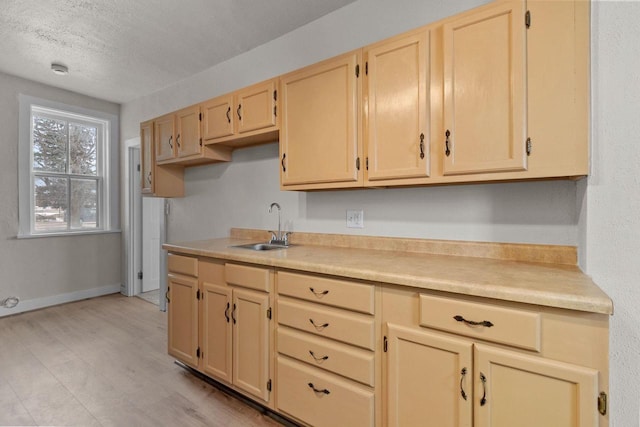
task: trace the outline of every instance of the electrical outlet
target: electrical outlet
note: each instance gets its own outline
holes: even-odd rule
[[[347,228],[364,228],[364,212],[362,209],[358,210],[352,210],[350,209],[346,211],[346,224]]]

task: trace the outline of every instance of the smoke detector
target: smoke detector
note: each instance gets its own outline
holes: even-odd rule
[[[62,64],[56,63],[52,63],[51,65],[51,69],[55,74],[60,75],[64,75],[68,74],[68,67]]]

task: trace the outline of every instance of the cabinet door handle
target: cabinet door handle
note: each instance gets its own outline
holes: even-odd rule
[[[461,370],[460,389],[461,395],[464,400],[466,401],[467,399],[467,395],[464,389],[463,383],[466,375],[467,374],[467,370],[468,369],[464,368]]]
[[[425,156],[424,151],[424,133],[421,133],[420,136],[420,158],[423,159],[424,159]]]
[[[495,325],[492,322],[485,320],[477,322],[478,321],[471,321],[464,318],[464,317],[460,315],[457,315],[452,318],[459,322],[463,322],[468,325],[471,326],[476,326],[491,327]]]
[[[242,120],[241,113],[241,104],[239,104],[237,110],[238,119],[241,120]]]
[[[310,287],[309,289],[316,297],[320,298],[325,295],[329,293],[329,290],[325,290],[320,292],[316,291],[315,290],[313,287]]]
[[[170,136],[169,140],[168,142],[171,149],[173,149],[173,145],[172,140],[173,142],[173,136]]]
[[[330,392],[328,389],[317,389],[311,382],[307,384],[314,392],[318,393],[322,393],[327,395],[331,393]]]
[[[283,153],[281,163],[283,172],[286,172],[286,168],[285,163],[286,153]]]
[[[228,313],[230,307],[230,303],[228,302],[227,302],[225,310],[225,317],[228,324],[230,320]]]
[[[149,184],[153,183],[152,182],[151,178],[152,176],[151,172],[148,172],[148,174],[147,179]]]
[[[450,149],[450,143],[449,138],[451,134],[449,130],[447,129],[445,133],[445,153],[447,157],[449,156],[451,152]]]
[[[231,123],[231,116],[230,118],[231,107],[229,106],[227,111],[226,114],[227,120],[228,118],[228,123]]]
[[[326,356],[318,357],[316,356],[313,351],[309,350],[309,353],[314,359],[317,363],[320,363],[324,361],[328,360],[329,356],[324,355]]]
[[[179,149],[181,147],[180,140],[180,134],[178,134],[176,138],[176,143]]]
[[[236,320],[235,313],[236,309],[236,305],[234,302],[232,312],[232,316],[233,324],[236,324]]]
[[[483,395],[480,401],[480,406],[484,406],[487,402],[486,395],[486,382],[487,380],[485,376],[481,371],[480,373],[480,380],[482,384],[483,388]]]
[[[166,293],[165,294],[165,298],[168,304],[169,302],[170,304],[170,300],[169,295],[170,289],[167,289]]]
[[[320,324],[316,324],[313,319],[310,318],[309,320],[312,325],[319,331],[320,331],[329,326],[329,323]]]

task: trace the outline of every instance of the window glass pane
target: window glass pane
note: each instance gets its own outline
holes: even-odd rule
[[[69,123],[70,151],[70,173],[74,174],[89,175],[97,175],[97,128],[79,124]]]
[[[67,223],[66,219],[67,205],[67,178],[63,178],[39,176],[34,176],[35,203],[34,216],[35,219],[34,224],[35,231],[58,231],[62,232],[67,231]]]
[[[97,180],[89,179],[71,179],[71,205],[70,209],[71,215],[71,221],[70,225],[72,229],[94,229],[98,228],[98,216],[97,212],[98,204],[97,192],[98,188],[98,184]]]
[[[67,161],[67,134],[68,130],[66,121],[52,119],[45,117],[33,115],[33,171],[59,172],[65,173]]]

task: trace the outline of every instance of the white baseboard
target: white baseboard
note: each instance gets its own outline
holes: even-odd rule
[[[101,287],[45,297],[22,301],[21,301],[14,307],[9,309],[0,307],[0,317],[16,314],[65,303],[121,292],[121,284],[114,284]]]

